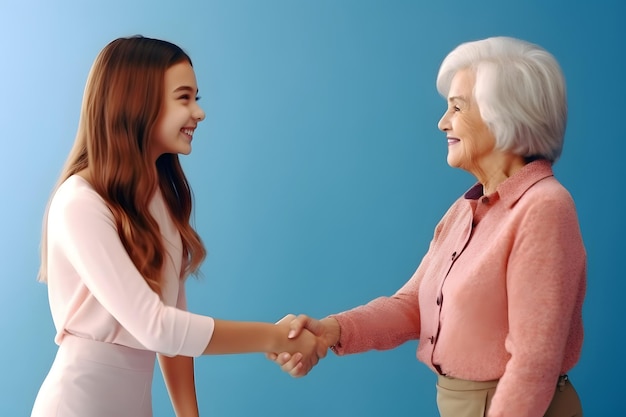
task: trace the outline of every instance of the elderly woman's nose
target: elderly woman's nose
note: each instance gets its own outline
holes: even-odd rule
[[[448,116],[448,112],[446,111],[443,115],[439,121],[437,127],[438,125],[439,130],[444,131],[444,132],[450,129],[450,125]]]

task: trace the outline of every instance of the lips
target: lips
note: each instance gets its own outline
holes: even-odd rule
[[[447,139],[448,145],[452,145],[456,143],[460,142],[460,140],[456,138],[448,137]]]

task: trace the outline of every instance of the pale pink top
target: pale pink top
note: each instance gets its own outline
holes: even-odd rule
[[[340,322],[341,338],[336,350],[340,354],[354,353],[374,349],[390,349],[412,339],[419,339],[417,357],[435,372],[458,378],[477,381],[500,380],[487,416],[543,416],[550,402],[560,374],[567,372],[578,362],[583,339],[582,308],[586,284],[586,256],[573,200],[568,192],[553,176],[551,165],[545,161],[534,161],[502,183],[494,194],[482,197],[482,187],[479,183],[454,203],[437,226],[428,251],[412,278],[392,297],[382,297],[350,311],[334,316]]]
[[[182,245],[180,236],[168,213],[164,200],[158,191],[149,208],[159,225],[167,253],[164,262],[164,278],[162,288],[162,300],[152,291],[134,265],[120,240],[112,214],[103,200],[83,177],[75,175],[66,180],[57,190],[51,202],[48,217],[48,288],[50,308],[56,329],[55,343],[60,344],[67,333],[90,339],[148,350],[168,355],[200,356],[212,337],[214,322],[212,318],[187,312],[184,283],[181,279]]]

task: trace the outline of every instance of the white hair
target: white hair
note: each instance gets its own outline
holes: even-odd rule
[[[567,118],[567,104],[565,80],[558,62],[549,52],[537,45],[521,40],[508,37],[492,37],[485,39],[461,44],[448,54],[441,64],[437,78],[437,88],[440,94],[447,98],[453,77],[459,70],[468,69],[475,74],[474,97],[480,110],[481,117],[495,136],[497,148],[517,154],[529,159],[540,158],[553,162],[557,160],[562,150]]]

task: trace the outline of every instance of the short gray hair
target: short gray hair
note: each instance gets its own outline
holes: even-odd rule
[[[529,159],[543,158],[553,162],[559,158],[562,150],[567,118],[567,104],[565,80],[558,62],[552,55],[540,46],[518,39],[507,37],[492,37],[485,39],[461,44],[449,53],[441,64],[437,78],[437,88],[440,94],[447,98],[453,77],[459,70],[469,69],[475,74],[474,97],[479,107],[481,116],[495,137],[497,149],[509,151]]]

